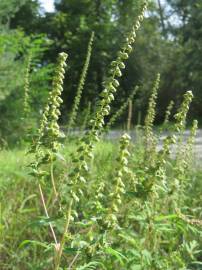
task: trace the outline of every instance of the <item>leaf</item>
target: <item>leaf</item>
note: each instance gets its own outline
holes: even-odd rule
[[[170,220],[178,218],[179,217],[175,214],[170,214],[172,215],[162,215],[155,217],[155,221]]]
[[[141,265],[133,265],[131,268],[131,270],[141,270],[142,269]]]
[[[96,267],[98,266],[102,266],[104,270],[105,269],[106,269],[104,265],[100,262],[94,261],[96,262],[91,262],[80,267],[76,268],[76,270],[94,270],[101,269]]]
[[[121,253],[114,249],[110,247],[106,248],[105,249],[105,253],[112,256],[116,257],[121,264],[122,265],[124,265],[124,263],[123,259],[127,261],[127,258]]]
[[[55,153],[55,155],[58,159],[59,160],[60,160],[64,162],[66,161],[64,156],[63,155],[59,153]]]
[[[38,226],[48,226],[50,223],[60,219],[64,217],[62,215],[58,215],[60,216],[50,217],[51,218],[42,217],[29,223],[28,227],[29,226],[33,227]]]
[[[152,256],[150,252],[148,250],[144,249],[142,252],[142,254],[145,259],[148,265],[149,264],[150,265],[152,261]]]
[[[69,254],[74,254],[79,252],[79,249],[77,248],[65,247],[63,250],[64,253]]]
[[[36,246],[40,246],[46,249],[49,248],[49,245],[45,243],[39,241],[31,240],[24,240],[19,246],[19,248],[21,248],[25,246],[32,245]]]

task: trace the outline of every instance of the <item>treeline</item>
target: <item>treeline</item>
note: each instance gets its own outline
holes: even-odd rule
[[[65,124],[68,120],[86,56],[88,43],[93,30],[95,33],[90,64],[81,100],[79,118],[76,123],[81,124],[85,116],[85,111],[91,101],[92,112],[98,99],[98,95],[103,88],[102,84],[109,70],[109,64],[121,46],[120,41],[127,33],[135,19],[142,5],[143,0],[96,0],[92,1],[86,0],[65,0],[55,1],[55,12],[47,13],[42,9],[38,0],[1,0],[0,5],[0,115],[1,138],[5,138],[13,132],[17,134],[24,128],[23,119],[22,104],[24,92],[25,77],[28,60],[31,56],[30,79],[30,94],[29,101],[33,111],[28,122],[31,128],[39,116],[50,89],[54,63],[59,52],[64,51],[69,54],[69,58],[67,70],[67,77],[64,84],[63,102],[61,122]],[[174,111],[181,101],[182,94],[188,90],[192,90],[195,97],[189,117],[200,117],[202,113],[201,103],[202,99],[202,64],[201,60],[202,50],[202,2],[198,0],[165,0],[151,0],[143,26],[137,37],[135,49],[127,63],[121,83],[112,109],[113,113],[119,108],[131,93],[136,85],[141,86],[134,101],[132,120],[134,124],[138,121],[138,114],[144,116],[152,85],[157,73],[161,72],[161,89],[159,95],[156,123],[160,123],[164,117],[164,112],[171,99],[175,102]],[[122,123],[127,118],[123,115],[118,124]]]

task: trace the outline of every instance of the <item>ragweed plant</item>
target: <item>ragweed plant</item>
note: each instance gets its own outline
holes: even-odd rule
[[[132,46],[135,41],[136,37],[136,33],[137,31],[140,27],[140,23],[143,21],[144,17],[144,12],[146,11],[147,7],[147,3],[145,0],[141,14],[138,17],[136,22],[132,29],[132,30],[127,36],[121,50],[118,52],[118,56],[116,60],[111,62],[110,76],[105,80],[104,85],[105,89],[103,90],[101,94],[101,98],[95,117],[92,122],[92,129],[91,133],[95,138],[99,138],[98,137],[99,132],[103,129],[105,116],[108,116],[110,112],[110,105],[111,103],[114,99],[114,95],[116,92],[119,85],[119,83],[118,78],[122,76],[121,68],[122,69],[126,68],[125,67],[125,63],[124,63],[129,57],[129,55],[132,51]]]
[[[128,158],[130,155],[128,148],[130,143],[131,137],[127,134],[123,134],[120,140],[120,145],[119,154],[117,160],[117,168],[115,169],[116,173],[116,175],[114,179],[112,187],[113,187],[113,189],[109,195],[109,204],[106,217],[104,218],[104,222],[106,223],[108,228],[113,228],[117,226],[118,225],[117,214],[119,210],[119,208],[122,203],[122,197],[125,192],[125,185],[123,181],[123,176],[129,173],[128,162]]]
[[[59,108],[62,102],[61,95],[63,88],[62,86],[63,84],[67,57],[67,53],[60,53],[58,58],[58,62],[55,73],[53,81],[52,90],[49,95],[48,101],[43,114],[39,130],[38,131],[38,137],[30,152],[33,152],[35,155],[35,160],[30,166],[32,169],[32,175],[34,175],[38,182],[40,196],[45,214],[48,219],[49,216],[43,192],[42,187],[46,179],[49,174],[44,167],[50,165],[50,175],[55,195],[57,195],[53,174],[53,161],[55,158],[55,153],[57,152],[59,145],[58,141],[60,134],[58,123],[60,112]],[[58,244],[55,233],[53,227],[51,223],[49,223],[50,229],[55,242],[56,248]]]
[[[177,112],[174,116],[174,118],[176,121],[173,128],[173,132],[176,132],[181,134],[184,131],[185,127],[186,120],[190,105],[191,102],[193,98],[193,95],[191,91],[187,91],[184,95],[184,98],[182,103]],[[165,138],[163,142],[163,149],[161,153],[162,155],[160,156],[166,157],[166,155],[170,154],[170,147],[171,145],[177,143],[175,133],[173,133],[170,137],[170,135]]]
[[[91,122],[91,127],[90,131],[85,134],[83,138],[80,139],[79,145],[76,151],[73,155],[72,159],[73,167],[71,171],[68,176],[68,183],[69,187],[68,192],[71,198],[67,201],[68,206],[65,211],[66,220],[58,254],[56,261],[56,266],[55,270],[59,269],[59,267],[63,250],[66,239],[66,235],[69,227],[70,220],[74,218],[78,215],[76,210],[76,206],[84,195],[86,188],[86,175],[89,170],[88,159],[93,157],[93,151],[94,145],[99,139],[100,132],[103,130],[105,116],[109,115],[110,111],[110,104],[114,99],[114,95],[119,85],[117,78],[121,77],[122,75],[121,69],[125,68],[124,62],[128,59],[129,55],[132,51],[132,46],[135,41],[137,31],[140,27],[140,23],[144,20],[144,13],[147,7],[147,2],[144,2],[141,14],[138,17],[136,22],[131,31],[127,36],[121,50],[118,53],[117,59],[111,63],[110,75],[104,83],[105,88],[102,92],[100,101],[94,118]],[[64,200],[67,195],[64,196]]]
[[[24,91],[24,95],[23,106],[24,114],[26,117],[29,112],[30,110],[30,104],[29,100],[30,96],[29,90],[30,92],[30,75],[31,65],[32,57],[31,52],[28,56],[26,69],[25,72],[25,76]]]
[[[132,45],[135,41],[136,36],[136,32],[140,27],[140,23],[143,19],[144,13],[147,7],[147,3],[145,1],[142,11],[137,20],[132,30],[127,36],[121,51],[119,51],[118,56],[116,60],[112,62],[110,71],[110,75],[104,83],[105,88],[101,94],[101,100],[98,106],[96,114],[94,118],[91,122],[91,128],[81,140],[78,148],[73,158],[74,167],[71,174],[69,175],[71,179],[79,189],[77,192],[71,192],[76,199],[76,193],[81,193],[81,189],[82,183],[86,183],[85,182],[84,174],[88,171],[87,159],[93,157],[92,151],[94,147],[94,143],[99,140],[99,132],[103,129],[105,116],[109,115],[110,111],[110,105],[114,97],[114,93],[116,92],[119,85],[117,78],[122,76],[121,70],[125,67],[124,61],[125,62],[132,50]]]
[[[65,62],[67,58],[67,54],[63,53],[60,53],[58,59],[58,63],[53,80],[52,91],[50,91],[48,101],[45,107],[40,124],[38,131],[38,135],[36,140],[33,144],[31,148],[30,152],[34,152],[36,156],[35,168],[35,172],[38,172],[37,168],[42,164],[49,161],[51,157],[51,154],[57,151],[59,144],[58,139],[60,135],[60,129],[59,131],[58,121],[60,113],[59,107],[62,102],[61,95],[63,88],[62,86],[64,78],[66,64]],[[40,176],[40,172],[39,173]]]
[[[174,132],[182,133],[185,128],[185,125],[187,114],[188,113],[191,101],[192,101],[193,95],[191,91],[189,91],[185,93],[183,102],[182,103],[178,110],[178,112],[174,115],[174,119],[176,119],[173,130],[174,131],[172,135],[168,135],[163,141],[163,145],[162,149],[159,153],[158,158],[158,166],[159,166],[158,170],[160,170],[163,174],[165,173],[164,168],[165,170],[166,158],[170,155],[171,149],[171,145],[175,144],[177,141],[176,136]]]
[[[122,115],[128,106],[130,101],[132,101],[137,92],[139,88],[137,85],[134,90],[124,103],[122,105],[110,119],[105,128],[105,131],[108,132],[109,130],[120,116]]]
[[[186,122],[187,114],[189,110],[190,104],[193,98],[193,96],[192,91],[187,91],[184,96],[184,100],[179,110],[175,115],[174,118],[176,119],[175,130],[179,133],[177,141],[178,143],[177,147],[176,160],[177,164],[179,164],[179,169],[180,169],[182,157],[183,155],[183,133],[185,130],[186,126]]]
[[[71,130],[73,126],[74,126],[78,111],[81,98],[87,74],[87,73],[89,66],[90,61],[92,52],[92,48],[94,37],[94,32],[92,32],[88,46],[86,59],[85,62],[82,72],[78,87],[75,98],[71,114],[70,115],[68,126],[68,130]]]
[[[110,110],[110,104],[114,98],[114,94],[116,91],[116,89],[119,85],[118,80],[115,78],[122,76],[120,69],[125,67],[124,62],[129,57],[129,53],[133,50],[131,45],[135,42],[136,32],[140,28],[140,23],[143,19],[143,15],[147,6],[146,2],[143,7],[142,12],[139,16],[132,30],[128,35],[121,50],[118,54],[117,60],[112,62],[112,67],[110,71],[110,77],[104,82],[105,88],[101,94],[102,99],[99,104],[95,117],[92,121],[92,125],[91,129],[81,140],[78,148],[74,156],[72,161],[74,166],[72,171],[69,176],[72,184],[71,193],[74,199],[78,201],[77,195],[82,193],[81,185],[86,181],[83,175],[88,171],[87,158],[93,157],[92,152],[95,142],[99,140],[99,133],[102,129],[104,125],[104,117],[109,114]]]
[[[163,124],[163,125],[167,125],[170,119],[171,113],[174,106],[174,101],[171,100],[170,103],[169,103],[165,113],[165,118]]]
[[[183,101],[177,112],[174,116],[174,119],[176,119],[173,130],[179,134],[180,138],[177,140],[175,133],[166,137],[163,142],[163,147],[158,156],[158,167],[157,174],[161,175],[165,181],[166,168],[167,160],[170,155],[171,151],[171,145],[178,143],[178,152],[176,158],[176,165],[174,168],[174,174],[173,178],[171,182],[167,181],[160,182],[164,185],[165,190],[165,194],[172,194],[167,196],[167,204],[168,200],[174,209],[179,202],[178,200],[182,183],[185,176],[184,165],[185,165],[184,160],[185,157],[183,153],[182,140],[182,134],[185,129],[186,120],[187,116],[190,106],[190,104],[193,98],[193,95],[191,91],[187,91],[184,95]]]
[[[192,91],[187,91],[184,96],[184,99],[177,113],[174,117],[176,120],[175,128],[177,132],[183,132],[185,128],[187,113],[188,113],[190,104],[193,98],[193,94]]]
[[[155,135],[153,133],[153,128],[156,112],[156,103],[157,97],[160,81],[160,74],[157,74],[157,77],[154,84],[151,95],[149,101],[149,103],[147,113],[145,120],[145,145],[146,149],[145,154],[146,155],[145,158],[150,160],[151,165],[153,165],[155,157],[154,158],[155,153],[156,141]]]
[[[63,90],[63,83],[65,71],[67,57],[67,53],[60,53],[58,58],[58,62],[56,70],[53,81],[52,90],[50,93],[48,100],[47,106],[46,106],[43,114],[41,123],[39,131],[39,138],[38,142],[40,146],[43,146],[53,152],[56,152],[58,148],[59,144],[58,139],[60,136],[60,132],[59,128],[58,121],[60,115],[60,111],[59,109],[62,102],[61,95],[61,94]]]

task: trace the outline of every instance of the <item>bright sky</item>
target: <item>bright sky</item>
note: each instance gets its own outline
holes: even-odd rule
[[[45,10],[46,12],[50,12],[54,11],[54,0],[40,0],[42,6]]]

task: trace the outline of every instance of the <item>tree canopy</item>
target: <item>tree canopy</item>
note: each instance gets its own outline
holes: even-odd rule
[[[85,87],[80,106],[80,112],[84,111],[89,102],[96,104],[99,94],[102,89],[102,83],[109,69],[109,64],[121,46],[121,42],[135,19],[141,7],[142,0],[135,1],[131,0],[93,0],[55,0],[55,12],[48,13],[42,9],[38,0],[23,0],[19,1],[13,0],[7,1],[3,0],[0,4],[0,51],[1,55],[0,66],[1,71],[0,78],[0,103],[1,113],[0,122],[4,124],[4,119],[8,119],[13,115],[5,115],[11,105],[17,109],[20,103],[19,101],[23,94],[23,75],[26,68],[26,60],[31,51],[32,55],[31,80],[34,98],[32,104],[36,112],[40,111],[40,104],[45,99],[50,88],[52,69],[58,53],[64,51],[69,54],[68,71],[65,81],[63,97],[64,101],[61,121],[65,124],[68,120],[68,115],[71,109],[73,101],[86,56],[87,45],[92,32],[95,31],[92,56],[87,76]],[[201,74],[202,68],[201,58],[202,48],[202,4],[200,0],[172,0],[162,1],[151,0],[142,28],[138,35],[134,51],[127,63],[118,93],[118,98],[112,110],[116,111],[133,90],[135,85],[140,85],[140,90],[135,102],[134,121],[137,121],[137,112],[140,111],[144,114],[152,83],[157,73],[161,72],[161,89],[159,95],[157,122],[161,121],[166,107],[172,98],[176,105],[180,102],[180,98],[185,91],[191,89],[195,96],[194,105],[192,109],[192,117],[200,117],[202,110],[200,105],[202,100],[202,78]]]

